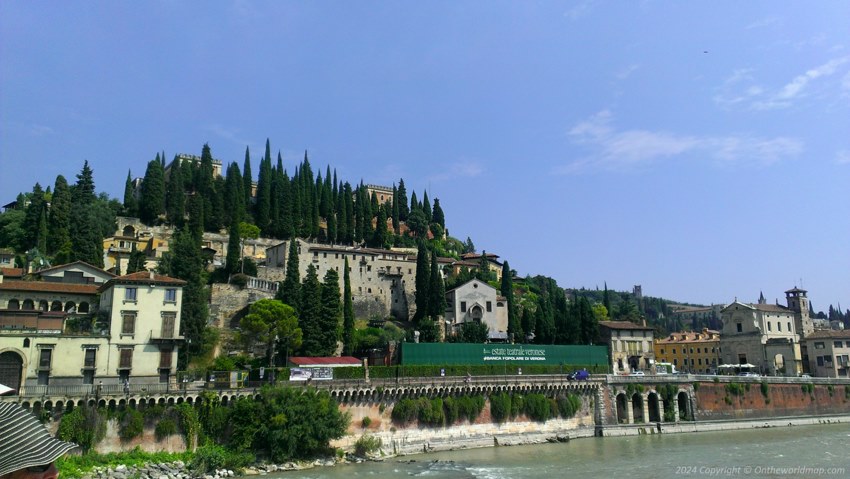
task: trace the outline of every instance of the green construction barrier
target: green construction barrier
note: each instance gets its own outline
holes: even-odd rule
[[[499,365],[504,364],[520,366],[527,365],[569,365],[606,366],[608,361],[607,346],[566,345],[489,344],[450,343],[401,343],[401,365]]]

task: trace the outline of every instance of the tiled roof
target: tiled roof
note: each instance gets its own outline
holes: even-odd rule
[[[147,271],[141,271],[110,279],[107,283],[104,283],[100,288],[100,292],[115,284],[152,284],[180,286],[187,284],[182,280],[162,275],[157,274]]]
[[[810,334],[805,337],[806,340],[819,339],[850,339],[850,330],[819,330]]]
[[[32,281],[4,281],[0,286],[0,290],[11,291],[24,291],[54,293],[61,293],[78,294],[95,295],[98,290],[98,285],[78,284],[70,284],[54,282]]]
[[[0,268],[0,273],[6,278],[22,278],[25,271],[21,268]]]
[[[288,361],[297,366],[362,366],[362,361],[356,357],[346,356],[341,357],[290,357]]]
[[[627,321],[600,321],[599,324],[600,326],[604,326],[610,329],[618,329],[641,330],[652,330],[653,328],[646,326],[644,326]]]
[[[769,312],[793,312],[786,307],[780,305],[770,304],[753,304],[751,306],[760,311]]]
[[[37,271],[38,274],[42,274],[56,270],[60,270],[67,269],[76,265],[81,265],[92,269],[102,273],[110,277],[115,277],[115,274],[98,267],[90,264],[83,261],[75,261],[75,262],[59,265]]]

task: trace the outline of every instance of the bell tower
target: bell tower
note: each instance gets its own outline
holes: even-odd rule
[[[812,320],[809,315],[809,301],[807,297],[807,291],[796,287],[785,292],[786,295],[787,307],[795,313],[795,326],[801,339],[807,336],[813,332],[814,328]]]

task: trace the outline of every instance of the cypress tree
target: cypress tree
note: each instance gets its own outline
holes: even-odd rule
[[[189,232],[200,241],[203,235],[204,227],[204,217],[205,213],[203,200],[199,194],[194,194],[187,200],[188,226]]]
[[[345,244],[353,244],[355,240],[355,221],[356,221],[354,213],[354,199],[352,189],[350,184],[347,181],[344,185],[342,194],[345,211],[346,223],[346,231]]]
[[[323,355],[330,356],[336,354],[337,346],[341,331],[342,309],[340,298],[340,289],[338,272],[334,268],[329,268],[325,273],[321,287],[321,305],[320,330],[322,333]]]
[[[141,197],[139,207],[139,216],[141,221],[146,224],[151,225],[156,224],[160,214],[164,213],[165,209],[165,193],[164,174],[159,154],[157,154],[156,158],[148,163],[145,175],[141,187]]]
[[[399,196],[397,187],[394,184],[393,188],[392,211],[392,222],[395,236],[400,234],[400,217]]]
[[[170,256],[170,270],[165,274],[186,281],[183,291],[183,299],[181,309],[181,323],[182,335],[191,341],[190,354],[196,354],[201,351],[203,344],[203,333],[207,320],[208,313],[207,306],[207,295],[203,278],[203,259],[201,253],[201,239],[191,230],[185,228],[177,231],[174,238],[174,247]],[[203,209],[202,202],[198,201],[199,209]]]
[[[432,220],[432,210],[430,202],[428,196],[427,189],[424,193],[423,198],[422,209],[429,224]]]
[[[233,222],[230,227],[226,259],[226,270],[229,276],[239,272],[239,264],[241,257],[241,240],[239,232],[239,222]]]
[[[264,234],[268,234],[270,225],[271,193],[272,172],[270,146],[269,140],[267,138],[266,147],[266,153],[260,164],[257,190],[256,215],[256,223]]]
[[[77,176],[77,181],[72,190],[73,203],[80,205],[92,204],[96,200],[95,187],[93,176],[93,172],[86,160],[81,171]]]
[[[204,211],[204,227],[206,231],[218,231],[221,227],[221,220],[219,216],[221,209],[216,207],[220,196],[216,191],[214,174],[213,159],[210,148],[208,144],[204,144],[202,151],[198,180],[198,191],[201,195],[203,199]]]
[[[47,253],[51,254],[55,254],[70,241],[70,231],[71,193],[67,181],[62,175],[58,175],[55,181],[53,194],[50,209]]]
[[[431,257],[430,271],[429,300],[428,304],[429,312],[429,316],[436,321],[445,314],[446,307],[445,292],[445,287],[442,276],[439,269],[438,260],[436,252],[432,252]]]
[[[522,321],[521,321],[523,332],[524,330],[525,334],[530,336],[535,334],[535,316],[530,308],[524,308],[522,314]]]
[[[184,224],[186,212],[186,202],[184,173],[185,169],[182,165],[182,160],[175,159],[172,163],[166,187],[166,215],[168,223],[177,228],[181,228]]]
[[[607,286],[607,280],[604,285],[603,300],[603,304],[609,313],[610,314],[612,314],[611,304],[610,299],[609,292]]]
[[[277,162],[279,166],[272,168],[271,178],[270,199],[269,219],[270,223],[269,228],[269,236],[276,236],[277,238],[282,214],[282,185],[281,183],[282,179],[280,174],[282,171],[282,158],[279,151]]]
[[[372,236],[372,246],[378,248],[384,248],[387,242],[387,229],[386,225],[387,221],[386,213],[384,207],[378,208],[378,213],[375,231]]]
[[[598,324],[591,305],[587,298],[582,296],[578,302],[578,313],[580,333],[580,343],[583,344],[590,345],[598,343]]]
[[[37,247],[39,242],[40,226],[39,222],[46,207],[45,193],[39,183],[36,183],[30,195],[30,201],[25,210],[25,217],[23,225],[25,229],[26,249]]]
[[[295,207],[294,203],[293,188],[290,180],[285,169],[282,174],[281,185],[282,185],[281,192],[282,196],[281,211],[281,218],[279,226],[281,239],[290,239],[295,238],[294,215]]]
[[[224,183],[223,194],[224,205],[223,214],[223,220],[232,225],[245,221],[243,183],[238,165],[233,161],[228,167]]]
[[[348,258],[346,257],[344,262],[343,289],[343,333],[344,355],[350,355],[354,353],[354,314],[350,279]]]
[[[46,255],[47,249],[47,239],[48,235],[47,216],[47,210],[45,205],[41,210],[41,214],[39,216],[37,231],[37,239],[36,246],[40,252],[44,252]]]
[[[298,313],[299,309],[300,289],[301,282],[300,278],[299,263],[297,240],[293,239],[290,241],[286,266],[285,278],[277,294],[277,299],[293,307]]]
[[[101,268],[103,267],[103,237],[98,219],[97,205],[93,204],[74,205],[72,209],[72,220],[71,224],[74,226],[71,231],[71,261],[79,260]]]
[[[137,272],[146,270],[146,261],[147,259],[145,253],[136,249],[135,245],[129,257],[127,268],[125,274],[129,274]]]
[[[416,263],[415,290],[415,298],[416,312],[413,318],[418,321],[427,317],[430,311],[429,305],[431,280],[427,246],[424,241],[420,239],[418,243],[418,249]]]
[[[419,205],[415,191],[414,190],[411,194],[410,205],[408,216],[413,213],[413,211],[418,209],[421,210],[421,205]]]
[[[445,219],[444,214],[439,202],[439,199],[435,198],[434,203],[431,222],[437,224],[445,231]]]
[[[512,276],[508,262],[504,261],[502,269],[502,274],[500,294],[507,299],[508,317],[508,333],[513,336],[513,340],[522,342],[524,339],[523,331],[521,322],[517,315],[513,289]],[[435,200],[435,205],[437,204],[437,200]]]
[[[346,203],[342,186],[338,192],[337,207],[338,213],[337,242],[345,244],[350,244],[350,233],[348,227],[349,222],[347,214]]]
[[[125,186],[123,200],[124,213],[126,216],[135,217],[138,213],[138,202],[135,196],[135,190],[132,179],[130,170],[128,170],[128,174],[125,182]]]
[[[245,156],[242,173],[244,201],[244,210],[248,216],[253,214],[252,192],[253,190],[253,181],[251,167],[250,154],[249,147],[246,146]]]
[[[394,202],[398,202],[399,206],[399,217],[400,221],[407,221],[408,216],[410,212],[410,209],[408,205],[408,199],[403,179],[400,178],[397,193],[397,198],[394,198]]]
[[[298,312],[299,322],[303,332],[302,353],[307,356],[321,356],[326,354],[325,343],[325,333],[322,329],[321,316],[322,312],[321,303],[321,288],[315,268],[312,263],[308,267],[306,275],[300,289],[299,308]]]

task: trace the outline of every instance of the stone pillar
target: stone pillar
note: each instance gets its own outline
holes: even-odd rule
[[[626,404],[627,420],[627,424],[634,424],[634,414],[632,400],[631,398],[627,397]]]
[[[679,422],[680,419],[678,401],[678,396],[674,396],[672,400],[672,404],[674,415],[674,422]]]
[[[664,422],[665,410],[663,401],[659,394],[657,396],[659,416],[659,422]]]
[[[649,422],[649,414],[648,399],[648,395],[644,396],[645,395],[641,395],[642,399],[643,399],[642,404],[642,409],[643,423],[646,424]]]

